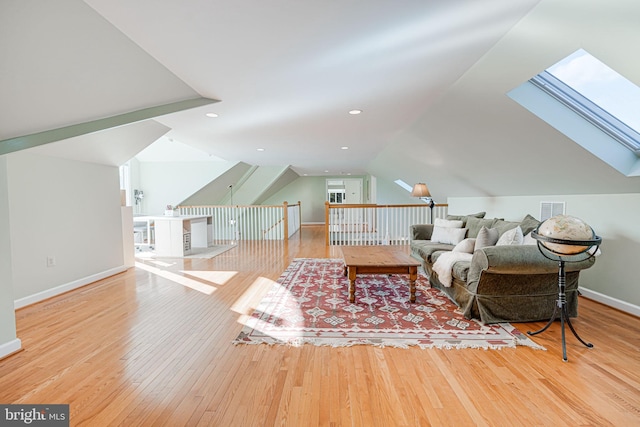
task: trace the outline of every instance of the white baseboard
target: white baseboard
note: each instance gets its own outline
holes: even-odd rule
[[[627,313],[640,317],[640,307],[618,299],[614,298],[586,288],[580,287],[579,289],[581,293],[584,297],[588,298]]]
[[[3,344],[0,344],[0,359],[1,359],[10,355],[22,349],[21,340],[17,338],[13,340]]]
[[[14,301],[14,308],[17,309],[39,302],[58,295],[78,288],[94,282],[128,270],[125,266],[120,266],[73,281],[32,295],[18,299]]]

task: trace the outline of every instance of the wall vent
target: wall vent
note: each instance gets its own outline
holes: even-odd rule
[[[540,221],[543,221],[556,215],[565,214],[565,202],[544,202],[544,201],[540,203]]]

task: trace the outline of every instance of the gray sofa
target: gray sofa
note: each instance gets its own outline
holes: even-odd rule
[[[433,268],[434,264],[443,253],[454,250],[455,244],[431,242],[434,225],[428,224],[412,225],[411,255],[421,262],[432,286],[443,290],[460,308],[466,318],[474,318],[486,323],[543,321],[551,319],[558,296],[558,262],[545,258],[535,244],[506,245],[482,247],[474,250],[468,261],[459,261],[454,263],[451,270],[451,286],[444,286],[439,280],[437,272]],[[482,228],[497,229],[499,236],[519,226],[525,236],[540,223],[529,214],[520,222],[484,218],[484,213],[464,216],[450,216],[446,218],[462,220],[468,238],[476,238]],[[592,266],[595,261],[593,257],[588,260],[565,264],[567,308],[570,317],[577,317],[578,295],[578,280],[580,271]]]

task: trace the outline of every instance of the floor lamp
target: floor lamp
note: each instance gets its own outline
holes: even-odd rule
[[[239,235],[237,227],[237,222],[236,218],[237,214],[237,208],[234,208],[233,203],[233,184],[231,184],[227,187],[230,189],[230,205],[232,214],[231,218],[229,222],[232,228],[232,230],[233,238],[232,243],[234,243],[239,240]]]
[[[430,212],[430,220],[433,224],[433,212],[434,202],[427,186],[425,183],[416,183],[413,187],[411,194],[412,197],[417,197],[429,204]]]

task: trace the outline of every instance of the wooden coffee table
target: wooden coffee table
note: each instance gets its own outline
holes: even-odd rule
[[[355,303],[355,282],[358,274],[409,274],[410,302],[414,303],[416,299],[415,292],[415,282],[417,278],[417,270],[421,263],[410,256],[404,247],[382,245],[380,246],[342,246],[341,248],[345,264],[345,275],[348,275],[349,281],[349,299],[351,303]]]

